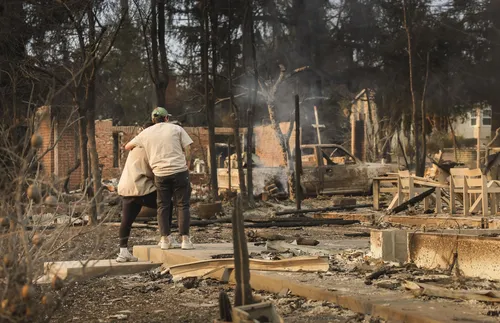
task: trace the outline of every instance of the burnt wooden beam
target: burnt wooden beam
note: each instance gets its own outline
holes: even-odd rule
[[[412,198],[389,211],[389,214],[396,214],[403,211],[407,209],[411,206],[416,204],[428,197],[435,192],[436,188],[434,187]]]
[[[290,210],[275,212],[275,215],[279,215],[298,214],[310,213],[319,212],[337,211],[346,210],[353,210],[359,208],[366,208],[373,207],[373,204],[359,204],[361,205],[341,206],[336,206],[321,208],[308,209],[298,210]]]
[[[280,227],[305,227],[327,225],[347,225],[358,224],[361,222],[357,220],[328,219],[323,220],[310,220],[288,221],[274,221],[245,224],[245,228],[259,228]]]
[[[299,96],[295,94],[295,128],[296,126],[295,133],[295,189],[296,209],[299,210],[301,209],[301,190],[300,179],[302,172],[301,173],[302,166],[300,142],[300,111]]]

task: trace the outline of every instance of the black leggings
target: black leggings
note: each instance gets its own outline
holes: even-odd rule
[[[153,209],[157,209],[157,195],[156,191],[144,196],[132,197],[122,197],[122,214],[121,223],[119,231],[120,243],[120,247],[125,248],[127,247],[132,225],[135,220],[140,212],[142,207],[145,206]],[[169,221],[171,225],[172,219],[172,213],[173,203],[169,203],[171,204],[170,216]]]

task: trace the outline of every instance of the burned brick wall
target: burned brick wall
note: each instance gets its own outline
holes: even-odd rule
[[[47,116],[42,119],[39,126],[39,132],[44,139],[44,149],[48,148],[53,145],[55,138],[60,135],[56,148],[45,155],[42,161],[47,174],[54,174],[61,179],[67,176],[68,170],[74,167],[79,156],[78,127],[76,122],[71,126],[66,125],[67,120],[59,120],[52,126],[50,108]],[[128,154],[122,147],[137,134],[138,126],[114,126],[111,119],[95,121],[97,151],[102,172],[102,179],[107,180],[120,177],[124,165]],[[278,140],[271,125],[255,127],[255,152],[262,162],[261,166],[276,167],[285,165]],[[194,142],[191,146],[192,160],[198,158],[204,160],[208,166],[209,155],[208,150],[208,129],[204,127],[184,127]],[[217,143],[227,143],[228,138],[233,138],[233,129],[220,127],[215,129]],[[78,188],[80,183],[81,171],[79,167],[70,177],[70,189]],[[290,148],[293,152],[295,144],[295,132],[293,131],[289,142]],[[282,132],[287,133],[290,124],[286,122],[280,124]],[[240,129],[240,140],[244,141],[246,129]]]
[[[73,169],[80,158],[78,125],[77,121],[78,115],[70,109],[57,109],[57,111],[50,107],[42,107],[37,111],[38,123],[38,127],[37,132],[43,137],[43,146],[40,152],[42,153],[49,150],[42,158],[43,174],[49,178],[55,176],[62,184],[68,175],[69,170]],[[118,127],[114,127],[111,119],[107,120],[95,120],[96,132],[96,140],[97,150],[99,157],[99,163],[102,168],[102,179],[108,179],[119,178],[127,156],[122,146],[134,136],[137,130],[136,126]],[[81,175],[80,167],[70,174],[69,189],[76,189],[80,187]]]
[[[271,125],[256,126],[254,130],[255,140],[255,153],[260,159],[262,166],[269,167],[274,167],[285,166],[286,162],[283,158],[279,141]],[[295,148],[295,125],[289,141],[289,147],[292,152]],[[281,122],[280,126],[282,133],[287,133],[290,126],[290,122]]]
[[[79,145],[78,128],[78,115],[74,107],[58,107],[42,106],[37,111],[37,133],[42,137],[43,141],[42,148],[38,151],[45,154],[41,159],[44,177],[51,178],[54,176],[60,180],[61,185],[68,175],[69,170],[74,168],[79,158],[79,153],[78,149]],[[80,183],[80,170],[79,168],[70,174],[69,189],[75,189],[79,187]]]
[[[38,126],[37,133],[41,136],[43,140],[43,144],[40,152],[44,153],[53,143],[53,136],[52,117],[51,110],[50,106],[44,106],[37,109]],[[44,172],[47,175],[54,173],[54,151],[49,151],[43,156],[41,161]]]
[[[114,167],[114,160],[115,156],[114,151],[114,145],[115,143],[113,133],[113,123],[111,119],[105,120],[95,120],[96,138],[96,146],[99,159],[100,166],[102,167],[102,179],[108,179],[115,178],[119,177],[120,173],[120,167]]]
[[[54,138],[57,138],[54,140],[59,140],[56,147],[54,159],[56,163],[55,167],[57,168],[56,174],[59,179],[64,179],[68,176],[69,170],[74,169],[79,159],[80,152],[79,151],[79,146],[78,123],[76,122],[78,115],[75,110],[73,114],[62,114],[66,116],[62,120],[58,120]],[[74,189],[79,188],[81,179],[80,167],[79,167],[69,175],[69,188]]]

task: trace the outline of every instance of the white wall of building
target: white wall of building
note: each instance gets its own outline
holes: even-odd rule
[[[460,136],[467,139],[472,138],[477,138],[478,127],[480,130],[480,138],[483,143],[487,143],[490,139],[491,135],[491,108],[485,108],[480,112],[481,116],[481,121],[480,128],[477,122],[476,112],[474,111],[469,113],[463,118],[457,118],[454,123],[453,126],[456,136]]]

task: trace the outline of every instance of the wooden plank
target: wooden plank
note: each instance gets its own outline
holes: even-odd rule
[[[393,198],[393,199],[389,205],[388,208],[389,210],[394,208],[399,201],[399,193],[397,193]]]
[[[496,193],[492,193],[491,196],[491,209],[492,215],[496,215],[498,212],[498,204],[497,195]]]
[[[450,213],[453,214],[451,215],[456,214],[457,209],[456,206],[456,198],[455,185],[455,181],[453,177],[453,175],[450,179]]]
[[[453,176],[464,176],[469,173],[469,168],[451,168],[450,170],[450,174]]]
[[[465,173],[466,176],[477,177],[483,176],[482,171],[480,169],[476,168],[477,169],[470,169],[467,171]]]
[[[425,181],[424,181],[420,179],[415,178],[414,180],[414,184],[420,185],[428,187],[432,187],[447,188],[449,187],[449,185],[435,182]]]
[[[483,216],[485,216],[489,215],[488,200],[488,192],[487,187],[486,176],[485,176],[481,174],[481,186],[482,194],[481,192],[482,198],[482,208]]]
[[[464,209],[464,215],[467,216],[470,214],[470,196],[468,190],[468,186],[467,181],[464,180],[463,190],[463,194],[464,204],[463,203]]]
[[[398,191],[396,197],[397,195],[397,205],[400,205],[403,201],[403,196],[402,187],[400,179],[398,179]]]
[[[418,295],[425,295],[433,297],[439,297],[452,299],[471,300],[481,301],[483,302],[500,303],[500,293],[493,291],[481,291],[459,290],[452,290],[430,284],[421,283],[406,281],[405,280],[404,287]]]
[[[394,181],[394,182],[397,181],[398,177],[394,176],[389,176],[385,177],[383,176],[381,177],[375,177],[373,178],[374,180],[387,181],[389,182]]]
[[[398,191],[397,187],[387,188],[389,187],[380,187],[379,189],[380,193],[397,193]]]
[[[470,209],[470,213],[474,213],[478,211],[479,211],[483,197],[483,196],[481,193],[475,200],[475,201],[472,205]]]
[[[57,276],[62,279],[85,279],[108,275],[120,275],[133,274],[153,269],[160,266],[162,264],[148,261],[129,262],[121,263],[109,259],[107,260],[72,261],[50,262],[44,263],[44,274],[50,277]]]
[[[250,259],[249,262],[250,270],[265,271],[294,272],[326,272],[329,268],[329,262],[327,257],[294,257],[294,258],[272,261],[274,260],[266,260]],[[223,268],[226,269],[234,269],[234,258],[225,259],[205,260],[173,266],[170,267],[170,272],[175,279],[180,279],[188,277],[202,277],[215,271]]]
[[[442,201],[441,188],[436,188],[435,197],[436,195],[436,213],[440,214],[441,212],[442,214]]]
[[[467,177],[467,181],[468,187],[472,189],[474,188],[478,188],[482,187],[483,181],[481,178],[471,178]]]

